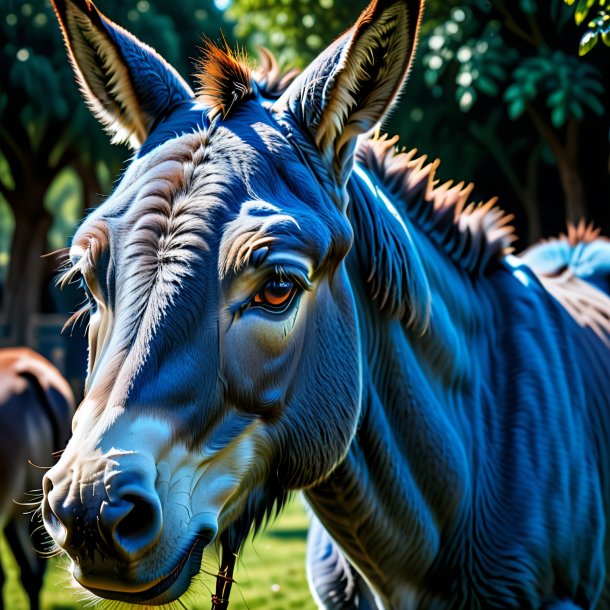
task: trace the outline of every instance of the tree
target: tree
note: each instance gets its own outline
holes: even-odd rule
[[[434,136],[435,128],[454,132],[453,142],[468,151],[468,156],[477,160],[472,172],[484,187],[489,183],[490,164],[480,153],[484,150],[502,172],[509,208],[511,199],[521,204],[514,210],[518,215],[525,211],[529,242],[550,231],[541,227],[541,214],[551,211],[561,224],[565,218],[573,222],[593,216],[603,224],[608,221],[607,209],[598,201],[600,193],[608,194],[608,127],[610,120],[606,100],[609,90],[608,71],[603,62],[589,61],[575,56],[577,33],[570,20],[570,10],[561,0],[539,3],[534,0],[522,0],[509,6],[503,0],[465,0],[421,40],[419,57],[427,90],[437,97],[443,109],[443,118],[436,117],[436,127],[427,122],[429,114],[423,103],[419,125]],[[557,200],[552,209],[547,205],[550,198]],[[551,231],[560,230],[554,222]]]
[[[567,219],[591,218],[610,229],[610,215],[606,204],[610,190],[608,175],[608,142],[610,75],[607,58],[577,58],[579,33],[571,19],[572,13],[581,16],[595,5],[604,6],[609,0],[578,0],[571,9],[563,0],[521,0],[509,3],[504,0],[427,1],[418,54],[405,93],[386,129],[400,134],[402,143],[443,159],[441,170],[447,177],[475,180],[481,199],[501,194],[501,204],[516,215],[519,230],[529,244],[542,235],[561,231]],[[236,20],[235,33],[251,45],[264,44],[276,51],[285,63],[294,63],[295,53],[283,49],[296,48],[300,66],[306,63],[339,32],[349,27],[364,4],[339,3],[335,0],[288,3],[284,0],[233,0],[229,13]]]
[[[368,0],[355,0],[351,2],[336,0],[287,1],[283,0],[234,0],[227,12],[227,16],[235,22],[233,33],[239,41],[246,44],[253,51],[259,46],[267,47],[275,53],[281,64],[293,67],[303,67],[332,40],[352,23],[361,10],[368,4]]]
[[[600,38],[606,46],[610,46],[610,3],[606,0],[570,0],[564,0],[566,4],[572,6],[574,10],[574,18],[577,25],[581,25],[591,13],[595,6],[597,11],[595,16],[588,22],[585,33],[580,40],[579,51],[580,55],[585,55],[595,46]]]
[[[66,56],[59,30],[48,0],[41,5],[21,0],[0,0],[0,31],[5,41],[0,54],[0,194],[14,215],[14,227],[7,280],[4,293],[3,312],[11,330],[10,343],[24,343],[30,315],[39,310],[42,289],[49,271],[40,261],[47,248],[47,237],[53,219],[43,205],[44,197],[54,180],[68,167],[74,168],[80,178],[88,206],[99,202],[99,194],[107,190],[129,152],[124,147],[111,147],[102,131],[80,99]],[[148,0],[116,0],[104,3],[100,0],[100,7],[109,17],[127,25],[133,32],[159,51],[185,76],[193,70],[188,59],[196,56],[201,34],[217,35],[223,18],[211,1],[193,0],[154,3]]]

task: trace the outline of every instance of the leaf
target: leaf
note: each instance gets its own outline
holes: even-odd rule
[[[506,89],[504,96],[504,101],[510,103],[514,100],[518,98],[523,97],[521,88],[515,84],[513,84]]]
[[[503,81],[506,77],[506,70],[500,65],[491,63],[488,65],[486,65],[485,69],[487,73],[494,77],[498,80]]]
[[[477,99],[477,95],[475,90],[471,87],[458,87],[456,94],[458,100],[459,108],[464,112],[468,112],[472,107]]]
[[[438,71],[428,69],[424,71],[424,80],[426,85],[430,88],[434,87],[438,80]]]
[[[586,18],[591,8],[595,4],[595,0],[579,0],[576,10],[575,15],[575,20],[577,25],[581,25]]]
[[[517,80],[524,80],[530,77],[531,73],[531,71],[528,67],[524,66],[520,66],[514,70],[514,78]]]
[[[590,96],[583,99],[582,101],[593,110],[593,112],[599,116],[603,115],[605,111],[605,107],[595,96]]]
[[[523,113],[525,109],[525,100],[522,98],[517,98],[509,105],[508,110],[508,115],[511,120],[515,120],[520,117]]]
[[[553,124],[556,128],[561,128],[565,124],[567,117],[566,108],[562,105],[563,106],[558,106],[554,108],[551,114],[551,120]]]
[[[595,31],[587,31],[582,37],[579,44],[579,55],[582,56],[586,55],[597,44],[599,33]]]
[[[536,0],[520,0],[520,7],[523,13],[527,15],[532,15],[536,13],[537,9]]]
[[[570,111],[573,116],[580,122],[584,117],[584,110],[581,104],[576,100],[572,100],[569,106]]]
[[[599,80],[595,80],[591,78],[587,78],[582,80],[579,87],[589,95],[592,93],[604,94],[603,93],[605,90],[604,86]]]
[[[553,107],[564,103],[568,92],[564,89],[558,89],[550,94],[547,100],[548,107]]]
[[[482,74],[475,82],[475,86],[482,92],[490,96],[495,96],[498,92],[498,87],[496,83],[490,78]]]

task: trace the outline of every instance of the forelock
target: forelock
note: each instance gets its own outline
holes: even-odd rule
[[[209,39],[204,39],[197,65],[196,79],[198,83],[197,98],[208,110],[208,117],[211,121],[219,117],[224,120],[241,102],[259,95],[265,100],[274,100],[281,96],[300,72],[296,69],[281,70],[276,59],[270,51],[261,47],[259,51],[259,62],[256,68],[244,49],[232,50],[224,39],[220,46]]]

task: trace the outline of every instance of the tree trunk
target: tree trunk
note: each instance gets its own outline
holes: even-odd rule
[[[11,205],[15,216],[15,229],[11,246],[9,271],[7,280],[4,307],[5,320],[8,324],[10,331],[9,343],[13,345],[26,345],[31,317],[40,310],[41,295],[46,279],[45,266],[41,258],[47,251],[47,235],[52,222],[51,215],[41,206],[46,188],[40,184],[36,184],[15,193],[15,205]]]
[[[541,236],[541,229],[540,214],[539,203],[538,180],[539,164],[542,151],[542,146],[540,143],[533,151],[528,159],[526,184],[523,193],[528,225],[528,237],[527,246],[532,245],[540,240]]]
[[[577,224],[581,219],[587,219],[587,206],[584,188],[578,168],[578,133],[579,125],[575,118],[569,119],[566,130],[566,141],[565,146],[561,143],[554,132],[545,122],[532,105],[527,105],[527,112],[536,128],[549,147],[556,161],[565,198],[566,221]]]
[[[576,224],[582,220],[587,220],[587,216],[588,212],[584,187],[578,168],[578,141],[579,125],[575,118],[568,120],[566,136],[565,156],[558,160],[558,166],[560,173],[562,185],[566,198],[566,215],[569,222]]]
[[[94,164],[88,163],[82,163],[79,159],[71,164],[78,175],[81,181],[83,192],[83,207],[85,211],[99,206],[103,199],[103,188],[99,180]]]
[[[581,178],[577,168],[567,159],[558,159],[557,163],[560,175],[561,182],[565,196],[566,217],[567,221],[573,224],[578,224],[579,221],[587,219],[587,208],[585,200],[585,193]]]

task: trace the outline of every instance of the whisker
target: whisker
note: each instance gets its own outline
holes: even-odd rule
[[[225,576],[217,572],[218,573],[216,573],[202,569],[200,569],[200,572],[203,573],[213,576],[222,580],[229,581],[233,583],[237,584],[237,581],[230,577]]]
[[[17,500],[13,499],[12,500],[13,503],[18,506],[26,507],[33,507],[38,508],[41,504],[42,498],[38,499],[40,500],[35,500],[27,502],[21,502]]]
[[[243,593],[242,588],[239,584],[240,583],[235,582],[235,584],[239,592],[243,602],[246,607],[247,610],[250,610],[249,604],[247,602]]]
[[[38,532],[39,531],[44,529],[44,524],[41,524],[31,532],[32,535]]]
[[[57,550],[47,551],[38,551],[37,549],[36,553],[39,557],[47,559],[50,559],[61,555],[64,552],[60,549],[55,549]]]
[[[48,470],[52,468],[52,466],[40,466],[34,463],[30,460],[28,458],[27,463],[35,468],[43,470]]]

